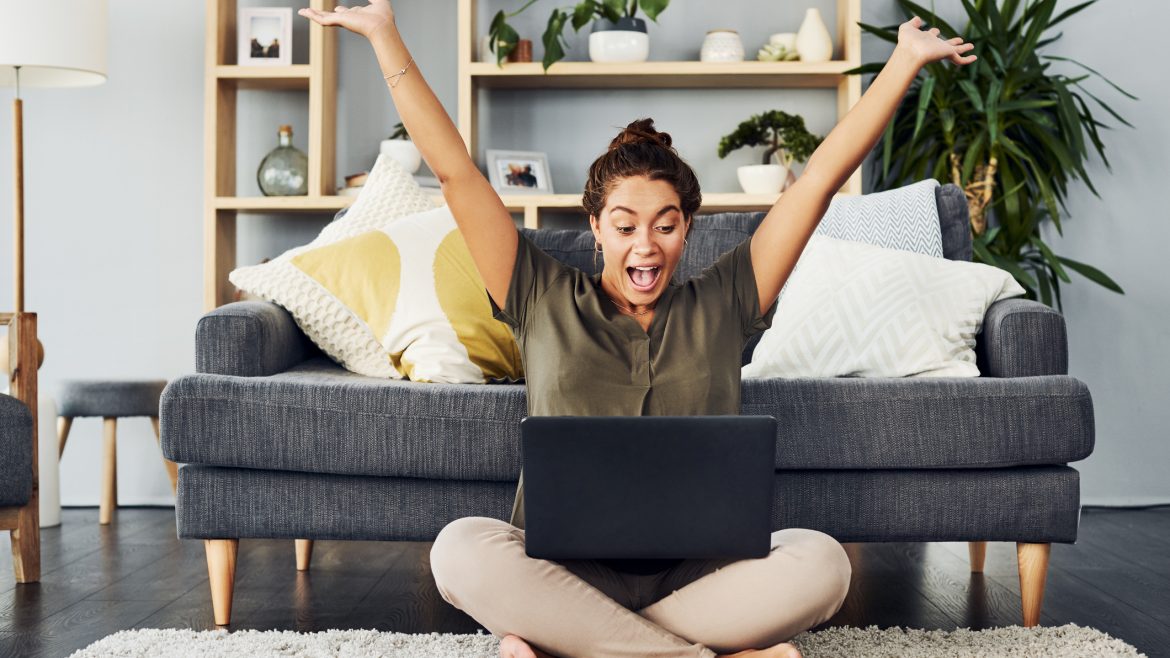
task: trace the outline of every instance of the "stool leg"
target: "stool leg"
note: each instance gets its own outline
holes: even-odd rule
[[[208,539],[204,541],[211,590],[214,621],[218,625],[229,625],[231,617],[234,583],[239,539]]]
[[[164,463],[168,472],[172,488],[173,493],[177,493],[177,470],[178,468],[176,463],[164,457]],[[151,423],[161,450],[161,437],[159,417],[151,417]]]
[[[111,522],[113,512],[117,505],[116,458],[116,417],[104,417],[103,422],[103,433],[104,441],[102,486],[99,515],[99,523],[104,526]]]
[[[296,539],[295,546],[297,571],[309,571],[314,545],[313,540],[308,540]]]
[[[59,452],[59,458],[63,454],[68,436],[70,432],[73,418],[69,417],[62,416],[58,418]]]

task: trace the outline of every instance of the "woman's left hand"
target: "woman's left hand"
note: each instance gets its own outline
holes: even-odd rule
[[[956,37],[946,40],[939,38],[940,31],[937,27],[924,31],[920,29],[924,23],[921,18],[916,16],[899,26],[897,48],[902,49],[914,56],[921,66],[944,59],[948,59],[957,65],[965,65],[973,62],[978,58],[974,55],[962,56],[974,48],[974,44],[964,42],[963,37]]]

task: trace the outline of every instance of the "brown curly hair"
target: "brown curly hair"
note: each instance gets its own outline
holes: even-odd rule
[[[606,152],[596,159],[590,167],[583,195],[582,205],[588,214],[599,219],[609,194],[622,179],[637,176],[644,176],[652,180],[665,180],[674,187],[680,198],[680,208],[687,224],[701,205],[702,198],[698,181],[694,172],[673,147],[670,134],[655,130],[653,119],[646,118],[632,122],[612,140]]]

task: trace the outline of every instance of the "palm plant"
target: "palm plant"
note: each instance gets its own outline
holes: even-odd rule
[[[941,38],[960,35],[975,45],[979,60],[968,67],[951,67],[942,62],[927,65],[912,85],[879,144],[881,158],[875,163],[877,184],[884,190],[928,177],[963,187],[970,208],[973,249],[976,260],[1009,271],[1034,300],[1061,308],[1060,283],[1070,283],[1069,269],[1108,289],[1124,295],[1120,286],[1096,267],[1055,254],[1041,238],[1040,226],[1048,218],[1061,236],[1069,183],[1080,179],[1094,195],[1100,196],[1083,168],[1090,145],[1110,168],[1099,129],[1110,128],[1094,117],[1089,100],[1125,126],[1133,126],[1080,83],[1095,75],[1126,97],[1136,98],[1077,60],[1038,53],[1062,35],[1044,36],[1052,27],[1097,2],[1088,0],[1055,15],[1057,0],[961,0],[969,22],[962,33],[910,0],[897,0],[907,17],[917,15],[942,31]],[[898,26],[882,27],[860,24],[864,31],[896,44]],[[1085,72],[1075,76],[1049,71],[1054,61],[1069,62]],[[856,75],[880,71],[883,63],[870,63],[848,72]],[[996,221],[989,227],[988,215]]]

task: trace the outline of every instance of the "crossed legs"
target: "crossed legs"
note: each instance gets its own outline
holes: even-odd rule
[[[557,562],[527,557],[524,546],[524,531],[500,520],[470,516],[453,522],[441,531],[431,550],[431,568],[439,591],[445,600],[468,613],[496,636],[518,635],[538,650],[559,656],[633,657],[701,656],[706,657],[777,644],[831,617],[840,608],[848,588],[851,570],[845,552],[835,540],[814,530],[790,529],[772,533],[772,552],[765,558],[750,560],[689,560],[662,574],[646,576],[620,573],[591,560]]]

